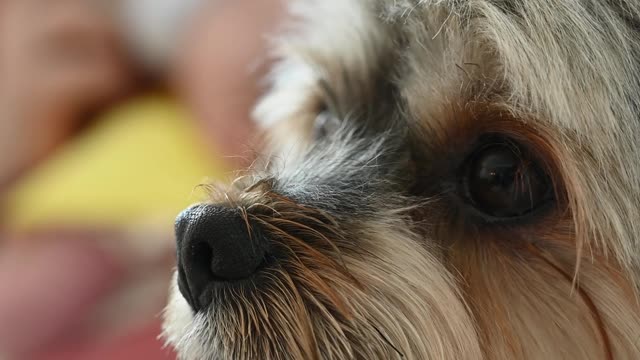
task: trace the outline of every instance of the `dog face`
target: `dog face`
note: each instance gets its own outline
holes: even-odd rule
[[[636,300],[640,233],[640,103],[640,3],[629,1],[580,0],[563,2],[492,0],[447,1],[387,0],[305,0],[291,5],[297,20],[276,45],[281,62],[274,68],[272,89],[255,110],[258,120],[271,132],[273,154],[268,165],[255,170],[224,191],[213,193],[211,201],[186,210],[177,221],[178,271],[165,317],[165,337],[183,359],[634,359],[640,357],[640,314]]]

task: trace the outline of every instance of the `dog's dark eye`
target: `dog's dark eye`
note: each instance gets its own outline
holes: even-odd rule
[[[330,136],[337,131],[340,127],[341,123],[339,119],[327,108],[323,108],[318,114],[314,120],[313,129],[313,136],[315,140],[319,140]]]
[[[482,146],[472,154],[465,164],[463,171],[463,179],[462,183],[466,197],[476,209],[491,217],[500,219],[520,217],[528,214],[549,202],[552,198],[552,187],[549,178],[537,163],[526,154],[521,147],[510,141],[498,141],[486,144]]]

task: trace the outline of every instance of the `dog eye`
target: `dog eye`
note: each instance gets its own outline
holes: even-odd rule
[[[528,214],[546,204],[552,199],[553,191],[549,178],[535,161],[530,158],[522,148],[513,142],[507,140],[488,143],[476,150],[465,163],[462,183],[465,195],[471,204],[479,211],[495,219],[500,219],[520,217]]]
[[[315,140],[319,140],[330,136],[336,132],[340,127],[341,123],[337,116],[327,108],[323,108],[318,114],[315,119],[313,125],[313,136]]]

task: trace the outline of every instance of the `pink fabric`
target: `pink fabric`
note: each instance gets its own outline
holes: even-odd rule
[[[47,350],[40,355],[33,358],[33,360],[111,360],[115,359],[122,360],[171,360],[175,359],[175,354],[168,348],[164,348],[162,342],[158,338],[160,331],[160,321],[154,321],[154,322],[125,336],[100,343],[72,344]]]
[[[11,357],[20,358],[28,358],[36,351],[40,351],[53,345],[82,321],[101,297],[108,293],[117,283],[122,275],[122,271],[105,253],[88,241],[54,241],[32,246],[10,245],[0,248],[0,354],[7,354]]]

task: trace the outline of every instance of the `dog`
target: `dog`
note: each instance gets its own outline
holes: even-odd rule
[[[268,92],[254,110],[257,120],[269,132],[269,159],[223,190],[212,190],[210,200],[187,209],[176,219],[177,269],[165,315],[163,336],[182,359],[640,359],[640,309],[638,301],[640,266],[640,0],[298,0],[290,4],[292,19],[273,44],[276,58]]]

